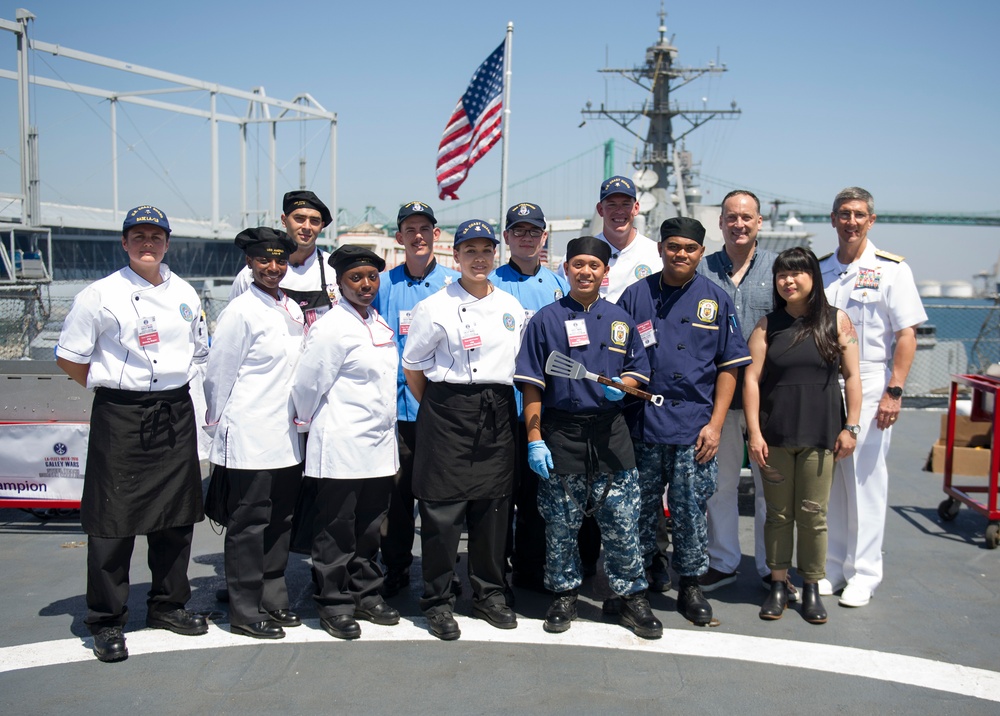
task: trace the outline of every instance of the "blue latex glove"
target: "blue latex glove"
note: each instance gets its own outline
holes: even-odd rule
[[[547,479],[550,477],[548,470],[554,467],[552,456],[550,451],[546,444],[543,440],[533,441],[528,443],[528,460],[530,468],[543,479]]]
[[[604,394],[606,399],[610,401],[621,401],[625,397],[626,393],[620,389],[606,385],[604,387]],[[620,377],[615,377],[611,380],[616,383],[622,384],[623,382]]]

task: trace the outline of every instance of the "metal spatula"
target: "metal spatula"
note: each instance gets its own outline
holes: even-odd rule
[[[615,382],[608,378],[588,371],[583,364],[557,351],[552,351],[547,359],[544,370],[547,374],[574,380],[581,379],[587,379],[601,384],[610,386],[649,401],[656,406],[661,406],[664,400],[662,395],[655,395],[627,385]]]

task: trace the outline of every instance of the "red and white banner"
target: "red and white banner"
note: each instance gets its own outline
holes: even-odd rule
[[[66,500],[77,501],[81,499],[89,433],[89,423],[0,423],[0,500]]]

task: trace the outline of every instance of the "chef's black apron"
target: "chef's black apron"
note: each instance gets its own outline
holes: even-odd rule
[[[196,422],[188,385],[167,391],[141,392],[102,388],[96,390],[92,411],[83,494],[81,502],[81,525],[88,535],[107,538],[122,538],[153,533],[169,528],[192,525],[204,519],[201,474],[197,449]]]
[[[303,314],[306,326],[311,326],[320,316],[324,312],[332,306],[331,293],[326,279],[325,262],[322,252],[317,247],[316,252],[320,270],[321,285],[320,290],[300,291],[281,288],[283,292],[298,304]]]
[[[512,386],[500,384],[454,384],[443,382],[428,382],[416,420],[416,447],[412,480],[413,494],[418,498],[430,501],[461,501],[499,498],[512,494],[515,457],[516,404]]]

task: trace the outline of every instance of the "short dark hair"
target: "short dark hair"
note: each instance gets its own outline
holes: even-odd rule
[[[759,199],[755,194],[748,190],[742,189],[738,189],[729,192],[723,199],[720,206],[720,211],[724,206],[727,200],[735,196],[745,195],[753,199],[756,206],[757,213],[760,214],[761,205]]]

